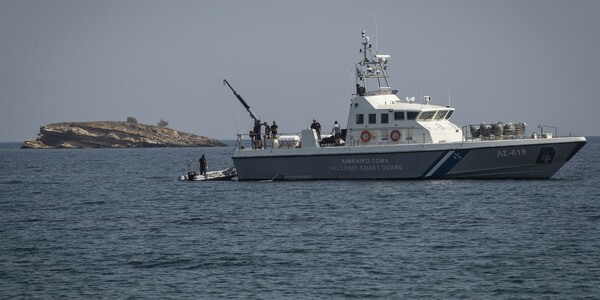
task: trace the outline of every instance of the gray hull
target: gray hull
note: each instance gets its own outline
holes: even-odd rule
[[[582,147],[586,144],[585,138],[557,138],[546,140],[479,142],[444,144],[359,147],[340,147],[309,149],[261,150],[236,150],[232,157],[240,180],[278,180],[355,179],[427,179],[440,178],[444,179],[457,178],[550,178]]]

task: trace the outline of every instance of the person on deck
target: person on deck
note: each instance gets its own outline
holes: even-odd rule
[[[334,123],[334,127],[332,128],[332,132],[330,133],[334,134],[335,144],[338,145],[340,144],[341,131],[340,126],[337,120]]]
[[[271,126],[271,134],[273,139],[277,139],[278,127],[275,121],[274,120]]]
[[[202,154],[201,158],[199,160],[200,171],[200,175],[206,175],[207,165],[207,160],[206,162],[205,154]]]
[[[271,127],[266,123],[268,122],[264,122],[263,124],[265,127],[265,142],[266,144],[266,140],[271,138],[270,133],[271,135]]]
[[[261,124],[260,120],[257,120],[254,125],[254,136],[255,134],[254,147],[256,149],[260,149],[262,148],[261,135]]]
[[[321,127],[320,123],[315,120],[317,119],[313,119],[313,121],[310,127],[312,129],[316,131],[319,142],[321,139]]]

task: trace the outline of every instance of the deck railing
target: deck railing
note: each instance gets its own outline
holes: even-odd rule
[[[549,128],[554,129],[554,136],[558,137],[559,136],[558,133],[560,130],[560,128],[555,126],[551,126],[547,125],[539,124],[538,127],[540,129],[540,133],[543,137],[544,133],[545,135],[544,130],[545,128]],[[547,132],[546,133],[547,135]]]
[[[464,140],[467,141],[478,139],[483,140],[504,140],[508,139],[547,138],[560,137],[559,133],[560,127],[539,124],[538,127],[539,131],[534,131],[529,136],[526,132],[525,123],[515,123],[520,125],[515,128],[513,128],[514,132],[508,131],[508,134],[505,128],[499,132],[493,132],[493,128],[489,127],[484,130],[483,126],[486,125],[492,126],[497,124],[482,124],[477,124],[467,125],[462,127],[463,131]],[[471,129],[472,125],[480,130],[472,131]],[[549,132],[548,128],[553,129],[554,133]],[[476,136],[472,135],[475,131]]]
[[[276,136],[268,135],[261,135],[260,144],[255,139],[254,134],[236,134],[237,138],[236,147],[238,149],[274,149],[276,144],[274,141],[275,139],[279,140],[279,138],[284,137],[284,138],[288,137],[297,136],[299,141],[301,135],[298,133],[281,133]]]
[[[353,146],[410,144],[418,144],[431,143],[431,138],[428,131],[422,128],[408,127],[388,127],[389,128],[366,129],[362,130],[346,131],[345,139],[343,144],[347,146]],[[479,136],[473,136],[470,126],[481,126],[481,124],[467,125],[462,127],[463,135],[462,141],[467,142],[477,140],[502,140],[536,138],[548,138],[559,137],[560,128],[553,126],[538,124],[539,133],[534,131],[530,136],[525,133],[525,123],[519,123],[524,126],[513,129],[515,131],[492,132],[479,132]],[[251,134],[237,134],[237,139],[236,148],[240,150],[255,149],[277,149],[302,147],[301,133],[279,133],[276,138],[262,134],[260,144],[256,143]],[[318,147],[335,147],[340,145],[336,145],[331,134],[327,133],[321,133],[321,140]],[[392,134],[394,131],[398,131],[400,135],[396,133]],[[553,129],[554,135],[549,129]],[[364,131],[368,132],[363,136]]]
[[[387,128],[365,129],[361,131],[357,130],[350,132],[346,131],[346,137],[342,144],[352,146],[380,145],[395,144],[405,144],[426,143],[431,141],[426,129],[411,127],[391,127]],[[256,149],[270,149],[293,148],[302,146],[301,133],[279,133],[275,139],[271,136],[261,135],[260,143],[256,142],[252,134],[237,134],[237,139],[236,148],[241,150]],[[321,133],[320,147],[334,147],[338,146],[333,139],[333,135],[329,133]],[[365,131],[369,132],[364,137],[360,135]],[[391,136],[394,131],[398,132]]]

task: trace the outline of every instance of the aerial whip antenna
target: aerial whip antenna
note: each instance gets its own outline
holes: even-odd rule
[[[377,12],[375,8],[374,12],[375,18],[375,44],[376,42],[375,48],[375,52],[378,53],[378,23]]]

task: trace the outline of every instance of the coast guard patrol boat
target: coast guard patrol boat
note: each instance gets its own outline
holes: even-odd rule
[[[334,142],[330,136],[324,134],[321,140],[313,129],[302,130],[299,134],[286,134],[265,139],[258,147],[250,143],[247,135],[238,135],[238,141],[232,156],[239,180],[308,180],[337,179],[386,179],[519,178],[550,178],[586,144],[586,137],[558,137],[549,132],[544,132],[544,127],[540,125],[541,133],[525,136],[525,123],[502,123],[469,125],[462,128],[450,121],[455,108],[430,104],[431,97],[426,96],[417,103],[414,97],[401,99],[388,83],[387,66],[390,55],[372,54],[369,38],[362,32],[361,60],[356,64],[356,92],[350,106],[346,129],[342,130],[341,139]],[[257,123],[258,121],[244,100],[224,80]]]

